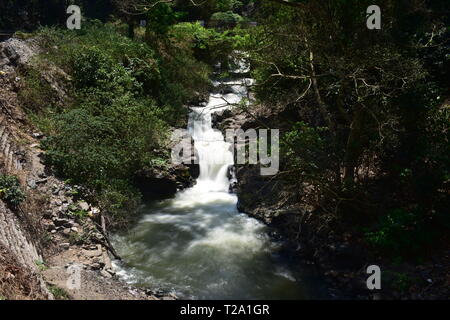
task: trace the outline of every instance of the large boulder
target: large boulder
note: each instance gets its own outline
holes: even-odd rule
[[[136,184],[146,200],[170,198],[179,190],[192,186],[194,182],[194,179],[188,166],[182,165],[175,165],[165,169],[150,169],[144,168],[137,172],[136,177]]]
[[[26,41],[14,38],[12,38],[0,43],[0,68],[7,72],[8,71],[13,71],[14,67],[21,66],[27,64],[30,60],[38,51],[36,44],[32,40]]]
[[[167,152],[171,153],[172,155],[168,166],[164,166],[157,168],[144,168],[137,172],[136,177],[136,182],[139,188],[146,199],[160,199],[173,196],[178,191],[190,187],[194,184],[200,173],[198,161],[198,155],[194,147],[193,140],[189,133],[185,130],[178,129],[173,131],[172,138],[167,147]]]

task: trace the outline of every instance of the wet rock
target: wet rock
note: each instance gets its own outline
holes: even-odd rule
[[[230,181],[229,192],[230,193],[234,194],[237,193],[238,183],[237,181]]]
[[[209,93],[205,92],[194,92],[193,96],[191,99],[188,103],[190,105],[200,105],[206,103],[208,100]]]
[[[145,294],[150,296],[154,296],[158,298],[161,298],[167,295],[167,294],[164,290],[157,288],[158,289],[154,289],[150,290],[150,289],[145,290]]]
[[[216,112],[211,115],[212,126],[215,127],[219,127],[221,123],[225,121],[227,119],[233,116],[232,111],[229,109],[225,109],[222,111]]]
[[[194,182],[194,178],[197,174],[197,172],[193,172],[187,165],[175,165],[162,172],[159,170],[146,170],[144,169],[137,172],[136,179],[136,183],[144,196],[145,199],[164,199],[172,196],[179,190],[192,186]]]

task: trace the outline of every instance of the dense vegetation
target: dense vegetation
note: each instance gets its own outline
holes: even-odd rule
[[[127,29],[120,23],[103,23],[96,20],[84,21],[82,30],[72,31],[57,27],[42,27],[31,35],[17,33],[23,37],[35,37],[44,51],[34,62],[34,68],[22,71],[25,81],[24,89],[18,93],[30,116],[47,137],[43,142],[46,153],[47,163],[55,169],[57,174],[74,184],[82,185],[85,195],[117,217],[119,213],[129,212],[139,201],[140,193],[136,186],[136,173],[145,170],[166,171],[170,153],[167,147],[170,127],[186,127],[187,110],[184,106],[194,100],[202,99],[208,91],[212,62],[225,60],[232,49],[232,35],[205,28],[194,22],[177,22],[176,16],[170,6],[165,5],[157,14],[153,11],[147,15],[150,22],[148,28],[137,28],[134,39],[127,38]],[[53,81],[60,83],[61,88],[54,89],[44,75],[59,75]]]
[[[183,105],[200,98],[207,90],[212,63],[224,61],[234,48],[247,52],[252,63],[252,75],[257,81],[256,92],[259,108],[271,109],[282,129],[282,170],[277,177],[298,189],[297,202],[306,201],[317,208],[319,213],[332,216],[344,230],[358,234],[376,251],[388,256],[415,257],[448,242],[450,226],[449,205],[450,154],[449,143],[449,14],[448,1],[409,1],[381,0],[377,3],[382,9],[382,30],[369,30],[366,26],[366,8],[373,3],[363,0],[239,1],[235,0],[205,1],[197,5],[188,0],[163,3],[141,0],[122,1],[93,1],[103,10],[92,10],[92,2],[82,2],[85,17],[102,19],[83,23],[83,29],[75,32],[57,28],[42,28],[36,34],[47,50],[37,63],[44,69],[49,60],[68,74],[69,102],[62,105],[48,93],[52,91],[31,69],[26,73],[27,88],[22,93],[24,103],[49,138],[43,143],[48,151],[48,160],[61,176],[83,185],[110,209],[123,207],[139,194],[132,183],[135,172],[144,167],[163,169],[168,156],[164,148],[166,132],[170,126],[184,126],[185,112]],[[0,10],[17,10],[17,6],[24,5],[24,11],[35,13],[22,18],[2,15],[1,28],[17,29],[19,19],[25,20],[24,29],[35,29],[38,20],[45,24],[65,24],[64,1],[46,2],[47,11],[32,10],[40,1],[3,1]],[[313,196],[301,197],[305,185],[312,186]],[[147,22],[146,27],[137,27],[144,18]],[[195,20],[204,20],[208,29]]]
[[[378,1],[383,17],[382,30],[368,30],[365,23],[365,10],[371,1],[291,1],[296,4],[288,6],[265,2],[257,13],[258,27],[252,29],[246,48],[253,62],[258,97],[263,105],[288,112],[289,118],[284,119],[283,177],[295,186],[300,181],[312,186],[316,192],[315,203],[322,213],[331,215],[348,230],[364,234],[366,242],[385,254],[400,257],[418,257],[429,251],[425,248],[432,248],[446,243],[450,225],[449,204],[449,135],[450,111],[447,102],[449,85],[449,47],[448,8],[444,1]],[[299,197],[299,201],[311,201],[312,197]],[[297,193],[302,194],[301,183]]]

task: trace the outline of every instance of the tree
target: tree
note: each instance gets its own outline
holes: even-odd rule
[[[262,103],[285,107],[296,108],[299,118],[312,128],[323,127],[328,128],[320,134],[327,143],[325,154],[327,161],[312,160],[311,168],[322,168],[310,175],[325,188],[336,186],[348,196],[353,197],[355,184],[361,178],[358,174],[362,168],[374,164],[384,156],[388,147],[394,145],[399,138],[398,132],[404,130],[399,100],[413,92],[418,84],[425,82],[426,72],[417,54],[420,45],[411,40],[411,34],[418,38],[425,36],[425,30],[436,28],[439,22],[433,21],[430,11],[419,1],[410,2],[385,0],[378,3],[383,9],[383,27],[379,31],[367,30],[365,21],[366,10],[371,1],[342,1],[338,0],[318,1],[282,1],[268,0],[262,5],[257,16],[260,26],[253,31],[253,37],[244,49],[249,52],[255,68],[254,73],[259,84],[256,89]],[[301,158],[306,151],[298,150],[297,156]]]

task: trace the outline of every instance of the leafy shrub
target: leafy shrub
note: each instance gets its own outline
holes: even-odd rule
[[[67,292],[67,291],[62,288],[52,285],[48,284],[47,286],[49,290],[53,295],[56,300],[68,300],[70,299],[70,295]]]
[[[382,217],[376,230],[372,231],[366,232],[366,238],[369,244],[378,250],[391,256],[404,257],[410,258],[416,256],[421,256],[425,253],[423,249],[431,244],[436,237],[436,234],[426,216],[420,210],[410,211],[402,209],[395,209],[385,216]]]
[[[173,26],[171,30],[171,34],[177,41],[181,41],[188,44],[193,51],[195,58],[206,63],[211,64],[219,62],[225,63],[234,48],[234,44],[236,41],[236,35],[228,31],[224,32],[219,32],[213,29],[206,28],[200,25],[198,22],[194,23],[183,22]]]
[[[20,185],[18,178],[14,176],[0,175],[0,198],[6,202],[9,206],[15,207],[19,206],[25,199],[25,194]]]
[[[40,58],[42,63],[51,62],[66,72],[72,80],[67,85],[70,101],[63,107],[57,108],[46,100],[45,90],[38,90],[43,86],[33,85],[32,93],[37,97],[29,100],[25,94],[23,100],[38,101],[39,108],[33,108],[31,117],[48,138],[41,143],[46,152],[47,163],[53,167],[58,175],[86,188],[83,194],[104,209],[116,215],[129,209],[139,198],[140,194],[134,186],[134,176],[139,169],[157,167],[163,171],[170,156],[162,152],[165,146],[169,126],[184,126],[187,110],[184,105],[207,92],[210,82],[209,77],[211,70],[207,63],[227,54],[232,49],[232,42],[229,37],[212,30],[208,30],[197,24],[173,24],[178,15],[161,4],[158,15],[149,20],[149,25],[162,18],[165,24],[156,32],[148,27],[145,40],[132,40],[121,34],[113,24],[103,24],[93,21],[84,23],[82,30],[72,32],[55,28],[43,28],[35,33],[46,52]],[[148,39],[151,33],[155,36],[152,42]],[[30,77],[30,82],[39,84],[35,79]]]
[[[165,144],[167,129],[166,119],[179,117],[181,113],[171,112],[170,107],[158,107],[156,100],[160,100],[160,87],[153,85],[160,82],[159,64],[153,57],[153,50],[144,43],[131,40],[118,34],[112,26],[86,25],[89,32],[69,35],[70,42],[60,36],[65,30],[44,29],[39,32],[42,41],[49,51],[47,57],[70,74],[73,80],[72,104],[61,110],[50,108],[32,116],[48,137],[41,144],[46,151],[46,161],[55,169],[57,174],[73,183],[87,187],[84,193],[106,210],[119,215],[120,208],[128,208],[140,194],[133,186],[134,173],[144,166],[149,166],[161,147]],[[114,47],[109,44],[111,39],[116,41]],[[54,49],[55,43],[58,49]]]
[[[322,127],[315,127],[309,126],[304,122],[300,121],[293,124],[289,131],[284,134],[281,147],[282,155],[290,168],[300,169],[310,173],[313,171],[316,172],[319,167],[325,167],[329,161],[328,155],[326,151],[326,139],[327,129]]]
[[[237,9],[243,6],[243,2],[238,0],[218,0],[220,1],[216,1],[216,7],[217,11],[228,11],[232,10]]]
[[[19,91],[18,96],[23,105],[28,112],[38,112],[46,109],[55,105],[55,93],[51,87],[41,76],[41,71],[30,69],[25,72],[24,76],[25,86]]]
[[[235,13],[231,11],[226,11],[228,12],[217,12],[212,15],[210,20],[212,25],[224,27],[225,26],[234,26],[238,24],[239,23],[244,21],[244,18],[238,14]]]

